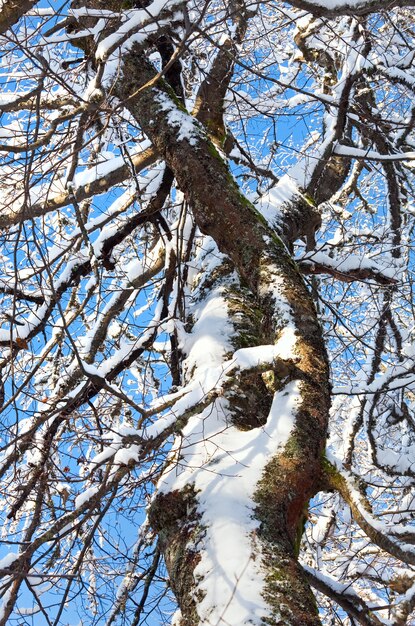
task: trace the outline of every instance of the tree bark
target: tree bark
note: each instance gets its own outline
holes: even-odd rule
[[[281,300],[288,303],[294,321],[297,340],[295,363],[290,364],[288,373],[275,365],[273,373],[275,390],[286,386],[288,381],[298,381],[301,391],[301,402],[297,412],[295,426],[284,449],[268,462],[255,494],[255,515],[259,522],[257,537],[263,548],[264,596],[270,610],[264,619],[269,624],[314,625],[319,623],[316,607],[306,579],[297,563],[298,542],[308,502],[317,489],[321,457],[325,443],[329,402],[328,368],[324,345],[312,300],[295,265],[280,241],[268,228],[252,206],[241,194],[226,165],[208,138],[207,134],[180,106],[166,83],[145,87],[155,76],[155,71],[136,47],[125,58],[122,76],[115,86],[116,93],[152,141],[158,153],[163,156],[174,173],[179,186],[194,211],[195,220],[201,231],[214,239],[220,251],[230,258],[250,299],[245,299],[244,321],[256,319],[252,310],[260,308],[260,321],[255,323],[253,345],[276,342],[287,324],[270,288],[275,278],[281,278]],[[182,613],[182,623],[187,626],[195,623],[197,611],[194,598],[193,571],[201,556],[194,549],[205,533],[199,495],[189,488],[160,495],[153,506],[151,518],[160,536],[172,582]],[[250,401],[246,399],[246,380],[241,382],[238,390],[243,410],[233,415],[233,428],[261,428],[246,409],[253,413],[263,403],[264,385],[258,372],[249,383]],[[191,123],[192,129],[186,137],[182,132],[183,125]],[[234,389],[230,401],[231,406],[236,393]],[[228,309],[232,297],[228,294]],[[182,123],[171,123],[178,118]],[[273,394],[268,392],[269,403]]]
[[[156,151],[171,170],[192,211],[196,224],[202,233],[212,239],[223,256],[221,264],[205,276],[193,295],[202,310],[213,293],[227,310],[232,328],[230,335],[234,348],[277,345],[284,333],[292,333],[294,347],[292,353],[282,353],[267,368],[250,368],[227,380],[222,396],[185,426],[190,431],[214,415],[219,425],[208,443],[215,442],[225,430],[229,443],[228,456],[239,451],[232,448],[244,432],[249,437],[265,438],[268,452],[253,486],[246,486],[240,476],[235,477],[235,485],[248,503],[246,529],[237,529],[249,551],[240,557],[235,580],[228,581],[221,565],[215,573],[217,586],[228,585],[230,594],[221,605],[206,608],[206,599],[209,595],[209,552],[213,534],[208,502],[209,490],[215,488],[223,507],[232,514],[230,503],[226,501],[226,480],[213,468],[214,482],[204,491],[197,481],[198,467],[192,475],[193,459],[184,452],[172,459],[190,478],[179,487],[162,486],[151,507],[150,520],[159,536],[172,587],[180,607],[182,626],[207,623],[237,624],[260,623],[293,626],[316,626],[320,623],[315,602],[306,577],[298,563],[298,550],[308,503],[318,488],[327,429],[329,402],[329,378],[326,352],[312,299],[284,244],[240,191],[227,166],[210,139],[210,120],[203,118],[203,125],[187,113],[168,81],[160,77],[136,44],[124,57],[119,77],[111,89],[151,140]],[[245,570],[261,580],[259,606],[238,605],[239,587],[244,582]],[[292,406],[294,424],[284,440],[278,432],[278,419],[271,419],[273,406]],[[297,204],[285,212],[285,232],[298,233],[299,214],[305,207],[300,197]],[[183,369],[185,385],[191,381],[195,369]],[[174,462],[166,468],[167,485]],[[240,463],[241,476],[246,471]]]
[[[22,16],[38,3],[38,0],[4,0],[0,12],[0,34],[4,34],[10,28],[17,23]]]

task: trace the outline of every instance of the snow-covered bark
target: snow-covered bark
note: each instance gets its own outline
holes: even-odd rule
[[[318,483],[328,415],[328,372],[325,350],[312,299],[283,245],[240,192],[228,168],[201,127],[177,105],[162,84],[152,85],[154,71],[135,47],[124,60],[121,79],[115,89],[172,170],[181,189],[193,210],[195,222],[203,234],[210,236],[230,264],[237,283],[228,285],[220,267],[205,271],[193,319],[195,337],[189,353],[183,346],[185,381],[196,380],[207,390],[219,377],[224,358],[232,353],[232,346],[245,346],[248,373],[238,379],[236,362],[235,383],[221,397],[193,417],[184,428],[174,468],[160,486],[165,495],[156,497],[152,515],[165,547],[173,586],[177,591],[184,624],[195,623],[195,609],[201,623],[261,623],[318,623],[314,602],[296,562],[296,550],[307,504]],[[260,353],[267,354],[272,343],[277,342],[270,369]],[[190,520],[182,517],[187,507],[191,511]],[[225,546],[232,536],[235,544]],[[190,583],[192,575],[197,587]],[[249,363],[251,348],[253,361]]]

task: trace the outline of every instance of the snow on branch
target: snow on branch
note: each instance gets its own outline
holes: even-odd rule
[[[359,594],[354,590],[352,585],[339,583],[337,580],[306,565],[302,565],[310,582],[315,589],[324,594],[336,602],[347,614],[355,619],[363,626],[381,626],[386,623],[377,617],[375,611],[384,609],[386,605],[366,604]]]
[[[125,181],[131,173],[130,166],[122,157],[114,160],[103,167],[98,166],[85,173],[80,177],[75,179],[75,187],[71,192],[67,191],[50,195],[45,201],[38,198],[43,195],[41,189],[33,189],[33,202],[29,205],[23,201],[20,205],[17,200],[10,206],[5,205],[0,213],[0,228],[6,228],[19,223],[23,220],[43,216],[69,205],[73,194],[78,203],[85,200],[104,193],[112,187]],[[137,173],[150,166],[156,161],[157,157],[153,148],[146,148],[145,150],[131,156],[131,163]]]
[[[298,256],[298,262],[302,272],[306,274],[327,274],[332,276],[338,280],[345,282],[372,280],[381,285],[396,285],[398,281],[394,276],[396,272],[395,268],[386,267],[368,257],[360,257],[354,254],[350,254],[343,258],[337,256],[333,258],[322,251],[317,250]]]
[[[343,468],[339,469],[329,461],[325,459],[323,480],[325,489],[332,489],[340,493],[345,502],[349,505],[355,521],[374,544],[392,556],[405,563],[415,565],[415,533],[407,527],[394,525],[390,528],[379,520],[371,511],[370,503],[361,489],[355,476]]]

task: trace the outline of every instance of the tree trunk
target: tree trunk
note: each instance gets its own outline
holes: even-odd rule
[[[112,90],[151,140],[158,154],[165,159],[192,211],[194,222],[204,236],[204,273],[192,290],[188,326],[193,325],[190,336],[198,337],[207,319],[213,332],[215,349],[204,353],[198,341],[182,348],[184,385],[194,383],[208,392],[215,389],[213,371],[221,387],[214,401],[206,403],[184,423],[150,511],[150,521],[158,534],[174,592],[181,610],[181,625],[260,623],[309,626],[320,624],[314,597],[296,558],[308,503],[318,487],[321,459],[325,444],[329,403],[329,378],[326,354],[313,302],[285,246],[240,191],[228,167],[209,138],[209,125],[202,126],[187,112],[169,84],[158,75],[136,44],[123,58],[121,70]],[[286,213],[283,232],[298,233],[299,214],[307,209],[302,198]],[[273,359],[263,358],[274,344]],[[235,363],[226,370],[224,363],[233,357]]]
[[[219,620],[229,624],[251,623],[263,618],[269,624],[311,625],[319,623],[314,599],[297,561],[298,544],[309,500],[316,490],[320,472],[320,461],[325,442],[329,401],[328,367],[320,328],[311,298],[298,271],[282,243],[268,228],[252,206],[241,194],[226,165],[200,126],[181,108],[162,79],[150,87],[142,87],[153,80],[155,72],[137,48],[125,58],[123,73],[115,88],[117,94],[149,137],[174,173],[179,186],[192,208],[197,226],[214,240],[220,252],[231,260],[231,268],[226,271],[227,261],[213,272],[197,290],[200,311],[215,292],[219,292],[233,322],[232,342],[235,347],[273,344],[290,331],[295,335],[293,353],[282,353],[267,372],[253,368],[239,377],[228,391],[187,425],[189,441],[197,427],[211,412],[216,412],[217,428],[211,434],[210,443],[216,438],[220,439],[225,427],[230,448],[226,452],[236,457],[242,434],[249,432],[246,439],[260,446],[263,435],[271,440],[261,468],[251,469],[259,478],[253,488],[238,464],[231,491],[241,489],[243,503],[251,501],[252,521],[248,513],[244,539],[252,552],[242,550],[232,580],[225,581],[226,565],[213,573],[210,552],[224,548],[209,526],[212,521],[206,506],[210,501],[200,486],[216,491],[229,522],[229,533],[233,532],[229,485],[232,479],[215,472],[213,480],[198,476],[208,469],[192,468],[192,454],[182,451],[176,461],[183,469],[179,479],[172,478],[172,469],[152,507],[151,520],[159,534],[172,584],[181,609],[183,625]],[[238,587],[248,588],[247,575],[262,578],[262,606],[244,606]],[[285,441],[279,441],[278,415],[273,421],[273,404],[278,412],[292,401],[295,415],[294,423]],[[220,606],[206,606],[206,597],[213,598],[210,586],[212,577],[216,577],[216,585],[228,587],[228,594],[221,594]],[[242,475],[246,481],[246,487],[236,484]],[[210,451],[201,462],[209,463]],[[188,377],[195,376],[195,370],[187,371]],[[236,269],[238,281],[231,277]],[[217,546],[207,545],[217,540]],[[214,455],[213,462],[221,465]]]

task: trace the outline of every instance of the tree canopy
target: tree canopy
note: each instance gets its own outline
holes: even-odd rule
[[[412,0],[292,0],[288,2],[137,0],[0,0],[0,521],[0,624],[48,626],[172,624],[176,626],[410,626],[415,620],[415,338],[414,313],[415,25]]]

